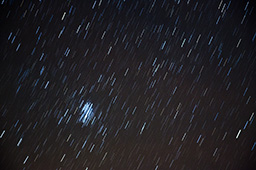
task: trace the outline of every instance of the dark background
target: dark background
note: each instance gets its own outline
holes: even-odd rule
[[[0,18],[1,25],[0,44],[1,61],[0,66],[0,148],[1,169],[104,169],[133,169],[229,169],[236,170],[255,169],[256,157],[255,153],[256,145],[255,113],[256,107],[256,41],[255,6],[254,1],[217,1],[213,0],[187,1],[166,0],[144,1],[121,0],[71,1],[1,1]],[[95,117],[87,127],[78,121],[81,111],[82,100],[93,102]]]

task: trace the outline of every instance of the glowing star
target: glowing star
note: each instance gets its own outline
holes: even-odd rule
[[[81,111],[80,117],[79,120],[81,122],[85,125],[87,126],[92,118],[94,117],[93,106],[94,105],[90,102],[86,102],[83,107]]]

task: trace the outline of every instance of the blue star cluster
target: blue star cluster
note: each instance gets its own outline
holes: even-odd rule
[[[83,123],[83,124],[87,126],[93,117],[94,117],[93,104],[89,102],[86,102],[83,107],[81,111],[79,121]]]

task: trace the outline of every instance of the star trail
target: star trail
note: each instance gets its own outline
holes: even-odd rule
[[[252,170],[256,168],[256,124],[255,120],[256,104],[256,48],[255,1],[249,0],[100,0],[1,0],[0,5],[0,55],[0,169],[13,170],[21,169],[44,170],[98,170],[169,170]]]

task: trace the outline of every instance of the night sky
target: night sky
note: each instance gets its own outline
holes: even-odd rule
[[[141,170],[249,170],[256,169],[256,86],[256,9],[255,1],[229,0],[62,0],[1,0],[0,11],[0,154],[0,170],[30,169],[35,170]]]

